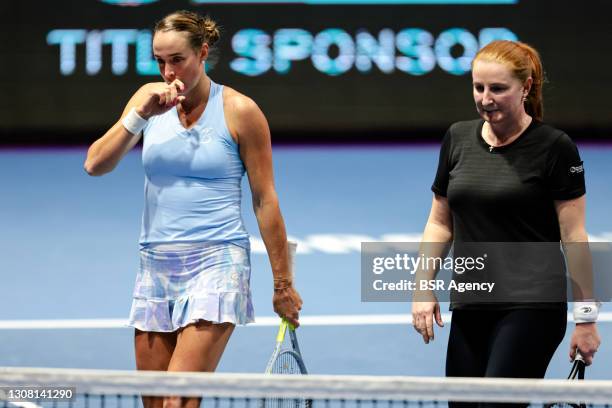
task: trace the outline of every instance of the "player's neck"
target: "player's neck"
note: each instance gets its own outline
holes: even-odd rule
[[[500,146],[509,143],[521,135],[531,123],[532,119],[528,114],[523,114],[519,120],[515,120],[507,124],[492,124],[488,122],[486,124],[486,133],[489,144],[496,146]]]

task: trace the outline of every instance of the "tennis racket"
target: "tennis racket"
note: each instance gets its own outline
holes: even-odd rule
[[[307,374],[307,370],[302,357],[294,327],[287,321],[283,318],[280,325],[276,340],[276,344],[271,357],[266,367],[265,374],[302,375]],[[312,408],[312,400],[303,398],[299,399],[285,398],[267,398],[260,401],[259,408]],[[289,331],[290,336],[290,341],[289,346],[285,346],[286,331]]]
[[[569,375],[567,380],[584,380],[585,374],[585,369],[586,365],[582,356],[579,352],[577,352]],[[574,402],[572,403],[553,403],[545,404],[543,408],[586,408],[586,405],[583,403]]]
[[[265,374],[308,374],[302,357],[294,327],[287,320],[282,318],[276,340],[276,344],[271,357],[266,367]],[[291,347],[283,347],[286,333],[289,328]]]
[[[268,374],[303,375],[307,374],[307,370],[303,360],[294,326],[283,318],[280,323],[279,329],[277,334],[275,347],[264,372]],[[308,399],[297,399],[269,398],[261,401],[260,408],[312,408],[312,400]],[[297,244],[293,242],[289,242],[289,257],[290,273],[293,274],[294,258],[296,250]],[[289,331],[290,342],[287,345],[285,341],[287,331]]]
[[[303,361],[294,327],[284,318],[281,321],[278,333],[276,339],[276,344],[274,350],[265,370],[265,374],[308,374]],[[297,248],[297,243],[292,241],[288,241],[288,265],[289,269],[288,273],[291,280],[293,280],[295,260],[295,256]],[[291,348],[282,348],[287,330],[289,328],[291,343]]]

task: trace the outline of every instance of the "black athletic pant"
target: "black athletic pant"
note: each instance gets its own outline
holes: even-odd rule
[[[563,308],[551,309],[480,310],[454,309],[452,319],[446,361],[446,376],[451,377],[496,377],[519,378],[544,378],[548,364],[565,334],[567,322],[567,310]],[[449,403],[449,407],[483,407],[500,406],[500,404]],[[525,405],[502,404],[504,407]]]

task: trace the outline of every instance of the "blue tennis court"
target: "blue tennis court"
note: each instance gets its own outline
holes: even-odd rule
[[[121,327],[120,322],[127,317],[138,260],[137,254],[142,200],[143,174],[138,150],[129,154],[114,172],[101,178],[88,177],[81,167],[86,153],[83,148],[62,149],[0,149],[0,183],[2,190],[0,205],[0,269],[3,279],[0,306],[0,366],[23,366],[133,369],[132,330]],[[274,148],[276,184],[289,235],[300,243],[296,273],[299,289],[304,300],[303,326],[298,332],[308,368],[312,373],[442,376],[448,328],[438,329],[434,344],[425,345],[409,324],[410,303],[361,303],[359,242],[379,240],[417,241],[426,220],[431,199],[430,185],[437,165],[438,148],[437,144],[384,147],[278,147]],[[236,372],[262,372],[273,346],[276,329],[271,304],[271,275],[251,209],[250,196],[245,182],[243,208],[245,222],[253,237],[253,289],[256,314],[264,324],[236,329],[218,370]],[[593,239],[612,240],[611,197],[612,145],[580,145],[586,171],[588,197],[587,228]],[[587,377],[601,379],[612,378],[611,324],[607,314],[599,325],[603,342]],[[567,353],[571,325],[549,369],[547,377],[562,378],[569,369]]]

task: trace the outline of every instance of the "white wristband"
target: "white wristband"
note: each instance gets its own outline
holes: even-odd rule
[[[600,303],[595,301],[578,301],[574,302],[573,315],[575,323],[587,323],[596,322],[598,317]]]
[[[126,130],[134,135],[138,135],[144,128],[147,124],[148,120],[144,119],[137,113],[135,108],[132,108],[128,114],[123,118],[122,123]]]

